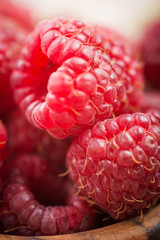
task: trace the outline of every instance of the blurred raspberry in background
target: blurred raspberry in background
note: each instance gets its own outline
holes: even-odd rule
[[[160,88],[160,18],[159,21],[156,22],[151,24],[144,35],[142,42],[141,50],[142,58],[144,62],[144,72],[146,80],[147,80],[151,87],[155,87]]]
[[[29,33],[32,29],[34,25],[29,11],[18,5],[13,4],[11,1],[4,0],[0,0],[0,117],[4,117],[5,113],[14,106],[14,101],[12,95],[12,91],[11,91],[9,82],[10,80],[10,75],[15,66],[15,63],[17,59],[26,38]]]

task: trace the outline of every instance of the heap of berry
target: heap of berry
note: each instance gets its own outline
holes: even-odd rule
[[[28,17],[27,22],[24,17],[24,13],[26,13],[25,18],[27,15],[27,11],[22,11],[21,7],[18,7],[12,3],[8,1],[0,0],[0,118],[4,117],[4,113],[5,113],[14,106],[13,94],[11,90],[9,82],[11,73],[15,66],[15,63],[17,59],[25,40],[26,36],[28,35],[32,28],[31,22],[28,13]]]
[[[23,234],[27,234],[27,230],[31,231],[32,235],[52,235],[60,233],[66,233],[79,231],[83,231],[89,229],[93,227],[95,223],[93,210],[89,208],[86,202],[78,197],[71,194],[68,194],[67,206],[45,206],[39,203],[34,194],[32,193],[37,187],[40,182],[46,178],[48,170],[48,166],[44,160],[38,156],[29,155],[27,156],[21,156],[12,160],[11,161],[8,167],[8,171],[7,186],[4,191],[3,195],[4,203],[1,204],[0,210],[2,211],[0,216],[3,227],[9,230],[14,233],[14,230],[22,229]],[[61,188],[65,188],[67,186],[62,185]],[[54,191],[49,194],[55,195]],[[26,233],[23,230],[24,227],[26,229]]]
[[[38,25],[31,34],[26,42],[16,68],[13,74],[11,83],[14,93],[15,99],[31,123],[40,128],[45,129],[54,137],[62,139],[70,135],[72,136],[80,134],[84,128],[88,127],[98,121],[111,117],[115,114],[119,114],[130,110],[137,107],[142,93],[143,83],[143,78],[141,70],[141,65],[135,57],[134,52],[128,41],[115,32],[107,29],[95,26],[88,26],[82,22],[77,20],[71,20],[64,18],[56,18],[49,21],[45,21]]]
[[[160,196],[160,112],[150,112],[146,114],[141,113],[127,114],[123,114],[114,119],[108,119],[102,122],[95,124],[92,129],[89,129],[82,133],[72,144],[68,152],[67,163],[70,171],[70,175],[86,198],[90,199],[102,209],[111,215],[114,219],[123,219],[129,216],[133,216],[139,211],[151,207]]]
[[[159,93],[151,92],[143,94],[144,81],[143,76],[143,64],[138,60],[135,45],[113,30],[98,25],[86,25],[83,21],[69,19],[61,17],[43,21],[27,36],[32,29],[31,19],[27,11],[7,0],[0,0],[0,116],[6,124],[7,134],[4,126],[0,121],[0,232],[19,235],[33,236],[62,234],[83,231],[94,228],[98,224],[95,212],[106,213],[116,220],[121,220],[144,212],[155,204],[160,197],[160,98]],[[159,32],[159,22],[147,35],[142,45],[142,53],[145,64],[146,79],[150,80],[151,75],[155,85],[159,86],[157,78],[159,71],[159,44],[155,37]],[[22,112],[14,106],[13,96],[17,105]],[[72,143],[69,137],[75,137]],[[8,159],[8,147],[10,154]]]
[[[160,88],[160,20],[155,23],[151,25],[144,35],[143,38],[141,45],[141,51],[142,57],[144,61],[145,66],[144,67],[144,71],[146,79],[150,84],[152,86]]]

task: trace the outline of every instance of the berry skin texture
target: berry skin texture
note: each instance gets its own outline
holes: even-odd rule
[[[10,78],[12,70],[15,68],[15,63],[17,59],[23,45],[25,39],[33,27],[30,21],[29,15],[24,9],[20,7],[15,5],[9,1],[0,0],[0,117],[2,118],[9,110],[13,108],[15,104],[13,98],[13,93],[10,87]],[[24,19],[24,15],[26,18],[28,14],[28,19]],[[22,10],[24,11],[22,15]],[[28,20],[28,24],[27,23]]]
[[[97,205],[103,210],[110,214],[112,218],[120,220],[133,215],[137,214],[137,211],[145,210],[152,206],[160,196],[160,112],[153,112],[153,111],[146,114],[140,113],[128,114],[124,114],[114,119],[109,119],[95,124],[92,129],[88,129],[75,140],[70,147],[67,154],[67,165],[69,169],[71,177],[77,185],[83,195]]]
[[[87,202],[78,197],[79,196],[69,195],[66,206],[45,206],[39,203],[35,196],[31,191],[30,184],[32,188],[35,181],[40,182],[41,177],[45,181],[47,174],[47,164],[40,157],[36,156],[23,156],[12,160],[8,168],[8,176],[7,185],[3,193],[3,198],[4,202],[1,207],[2,210],[1,219],[3,226],[9,230],[10,230],[11,225],[15,227],[15,230],[17,230],[16,226],[16,218],[18,222],[18,228],[22,233],[27,235],[27,229],[31,231],[33,235],[51,235],[81,231],[87,230],[93,227],[95,223],[93,210],[89,208]],[[21,226],[26,228],[26,231],[21,230]],[[8,208],[7,217],[6,215],[5,208]],[[55,195],[54,190],[51,194]],[[24,162],[26,167],[24,170]],[[19,230],[17,234],[20,234]],[[11,216],[13,219],[10,220]]]
[[[15,100],[21,108],[30,122],[39,128],[46,129],[50,134],[56,138],[62,139],[68,136],[76,136],[80,134],[84,128],[88,128],[91,125],[96,122],[110,117],[114,114],[119,114],[123,112],[137,107],[142,94],[143,80],[141,65],[135,57],[129,42],[115,32],[101,27],[87,26],[83,22],[76,20],[71,20],[64,18],[56,18],[49,21],[44,21],[38,25],[28,38],[24,47],[16,68],[12,75],[11,83],[14,93]]]
[[[154,87],[160,89],[160,18],[157,22],[151,23],[153,24],[149,26],[144,35],[141,44],[141,52],[142,58],[145,64],[144,69],[144,71],[145,77],[149,84]]]

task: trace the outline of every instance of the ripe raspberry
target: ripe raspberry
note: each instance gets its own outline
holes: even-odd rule
[[[42,155],[49,163],[50,168],[53,172],[58,174],[63,173],[67,170],[65,165],[66,153],[71,143],[71,139],[67,138],[68,139],[58,140],[53,138],[48,134],[44,134],[44,135],[38,147],[38,153]]]
[[[156,109],[160,111],[160,92],[150,91],[152,92],[147,92],[143,95],[140,106],[140,110],[143,112],[146,112],[151,109]]]
[[[47,160],[36,154],[24,154],[15,157],[12,160],[9,164],[9,167],[7,164],[7,168],[10,173],[10,178],[11,178],[10,182],[15,183],[19,182],[19,175],[18,173],[19,171],[21,176],[23,174],[24,179],[22,182],[22,177],[20,177],[20,183],[26,183],[26,176],[31,178],[30,179],[30,183],[28,183],[30,188],[34,193],[36,197],[42,203],[46,205],[51,204],[63,204],[67,192],[71,186],[71,183],[68,177],[69,176],[59,177],[59,176],[57,172],[57,167],[53,168]],[[56,192],[56,195],[51,193]],[[62,166],[62,171],[63,169],[63,164]],[[17,177],[18,175],[18,179],[17,181]],[[25,165],[25,170],[24,168]]]
[[[18,221],[16,215],[10,211],[8,204],[4,203],[1,203],[0,206],[0,226],[3,234],[3,231],[6,229],[13,229],[18,226]]]
[[[0,193],[2,189],[2,182],[3,184],[2,177],[4,169],[4,161],[7,159],[8,155],[8,149],[6,143],[7,139],[7,135],[5,127],[2,123],[1,121],[0,124]]]
[[[149,208],[160,196],[160,112],[150,112],[146,114],[140,113],[128,114],[124,114],[114,119],[108,119],[102,122],[95,124],[92,129],[88,129],[74,141],[69,150],[67,156],[67,162],[70,172],[71,177],[76,183],[78,187],[84,195],[96,204],[102,209],[111,215],[114,219],[123,219],[128,216],[132,216],[140,210]]]
[[[70,135],[72,136],[77,135],[85,128],[91,125],[95,122],[111,117],[113,113],[118,114],[123,111],[137,106],[140,98],[143,86],[143,79],[140,64],[135,57],[128,41],[114,32],[101,27],[91,27],[78,20],[71,20],[64,18],[56,18],[50,21],[45,21],[38,25],[27,40],[20,59],[17,64],[17,69],[13,72],[11,84],[14,90],[15,99],[21,108],[25,113],[28,120],[36,126],[40,128],[45,129],[53,136],[57,138],[64,138]]]
[[[141,49],[142,59],[143,59],[145,64],[144,68],[144,72],[146,79],[151,85],[152,86],[160,88],[160,20],[150,26],[147,30],[143,37],[141,45]]]
[[[2,118],[4,114],[14,106],[13,94],[12,93],[9,82],[11,73],[15,66],[15,63],[21,50],[23,44],[26,37],[29,33],[31,30],[31,24],[29,18],[27,18],[27,22],[25,18],[25,17],[30,15],[25,15],[23,14],[27,14],[27,10],[22,13],[23,7],[21,10],[21,7],[15,5],[9,1],[0,0],[0,117]],[[27,23],[28,20],[28,25]]]
[[[30,11],[24,7],[24,3],[22,6],[18,1],[18,4],[16,4],[12,1],[8,0],[0,0],[0,14],[8,17],[19,23],[26,29],[30,31],[32,30],[34,25],[35,25],[35,19],[33,19],[33,17]]]
[[[34,156],[27,157],[21,156],[21,160],[20,158],[12,160],[9,166],[8,170],[9,172],[7,184],[8,185],[5,189],[3,195],[5,204],[6,204],[10,211],[8,215],[10,216],[14,214],[14,220],[13,222],[8,219],[5,212],[2,212],[1,220],[5,228],[9,228],[8,223],[15,224],[15,216],[17,217],[19,227],[24,226],[35,234],[48,235],[52,235],[60,233],[66,233],[70,232],[83,231],[88,229],[94,226],[94,214],[85,201],[74,195],[70,198],[70,195],[66,206],[45,206],[40,204],[31,190],[30,190],[37,180],[41,187],[42,187],[40,180],[41,179],[45,180],[47,176],[47,169],[42,159],[38,157]],[[51,195],[55,195],[54,191],[49,194]],[[3,221],[5,218],[5,227]],[[64,184],[60,187],[63,188]]]
[[[80,198],[76,196],[72,196],[67,206],[49,206],[45,207],[37,202],[27,186],[20,184],[11,184],[5,189],[4,194],[4,198],[8,204],[6,204],[9,209],[8,212],[3,211],[4,205],[2,209],[1,223],[3,224],[3,228],[8,229],[8,233],[9,232],[20,235],[51,235],[69,233],[76,232],[85,231],[94,227],[95,221],[95,217],[93,212],[91,208],[89,208],[87,202]],[[16,226],[11,229],[10,226],[14,226],[18,222],[17,226]],[[15,197],[16,203],[14,200]],[[22,230],[25,229],[25,231]]]
[[[50,168],[51,168],[53,172],[58,174],[66,171],[65,162],[65,158],[67,150],[71,142],[71,139],[57,140],[53,138],[47,133],[31,125],[26,119],[24,115],[21,111],[17,110],[13,110],[7,117],[6,119],[6,123],[8,132],[8,144],[10,148],[10,152],[12,152],[12,156],[14,156],[20,154],[27,154],[32,153],[39,154],[49,161]]]
[[[45,134],[45,132],[38,129],[31,125],[26,119],[23,113],[20,111],[16,109],[9,113],[5,122],[6,122],[8,133],[8,143],[13,156],[14,155],[25,153],[29,154],[30,153],[34,153],[38,152],[39,147],[43,138]]]
[[[6,142],[7,140],[7,136],[6,129],[3,123],[0,121],[0,167],[2,166],[4,159],[5,161],[8,155],[7,152]]]

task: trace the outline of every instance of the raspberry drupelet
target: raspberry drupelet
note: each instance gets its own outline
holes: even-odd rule
[[[11,109],[14,105],[13,94],[9,82],[11,73],[15,66],[15,63],[17,59],[22,47],[26,37],[29,33],[32,30],[33,26],[31,22],[31,18],[28,11],[6,0],[7,1],[0,0],[0,118],[4,117],[4,114]],[[25,20],[28,16],[27,21]]]
[[[82,133],[72,144],[67,155],[67,163],[71,177],[77,185],[83,195],[103,210],[110,214],[114,218],[120,220],[136,214],[144,209],[144,211],[151,207],[160,196],[160,112],[153,112],[153,111],[146,114],[141,113],[127,114],[123,114],[114,119],[109,119],[97,123],[91,128]]]
[[[87,128],[96,122],[110,117],[114,114],[118,114],[137,107],[142,93],[143,83],[143,79],[140,62],[135,57],[129,42],[117,33],[106,28],[95,26],[88,26],[81,21],[64,18],[56,18],[52,20],[41,22],[30,35],[25,44],[15,70],[12,75],[11,83],[14,93],[15,100],[21,108],[30,122],[39,128],[46,129],[50,134],[56,138],[62,139],[68,136],[75,136],[80,134],[84,128]]]
[[[50,235],[84,231],[94,227],[95,221],[95,215],[92,209],[88,207],[88,205],[86,201],[73,194],[71,190],[69,192],[68,197],[66,201],[67,206],[45,206],[41,204],[31,190],[33,190],[33,185],[40,183],[40,179],[45,179],[48,173],[47,163],[41,158],[37,156],[33,156],[27,157],[21,156],[21,161],[18,156],[18,158],[11,160],[8,169],[8,177],[6,183],[7,185],[4,190],[3,195],[4,203],[2,203],[0,207],[1,213],[0,219],[2,224],[5,229],[11,232],[19,234],[28,235],[30,231],[31,235]],[[59,191],[63,191],[64,185],[62,185]],[[55,195],[55,190],[49,194]],[[25,170],[23,167],[25,162]]]

